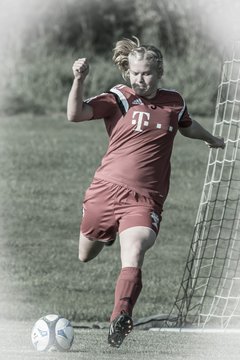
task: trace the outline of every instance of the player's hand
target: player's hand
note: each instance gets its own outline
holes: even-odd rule
[[[224,138],[215,137],[215,135],[212,140],[209,142],[205,142],[209,148],[220,148],[224,149],[225,147],[225,145]]]
[[[89,72],[89,64],[87,59],[85,58],[78,58],[74,63],[72,68],[73,72],[75,78],[78,79],[84,80],[88,74]]]

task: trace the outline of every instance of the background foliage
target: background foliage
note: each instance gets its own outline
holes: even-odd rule
[[[143,43],[151,43],[161,48],[165,59],[165,74],[162,80],[161,86],[175,89],[181,92],[187,101],[191,112],[201,115],[212,115],[215,103],[221,57],[214,41],[210,36],[197,12],[197,8],[201,5],[201,1],[153,0],[111,0],[73,0],[59,1],[53,0],[48,3],[37,1],[35,7],[29,7],[28,12],[22,22],[15,22],[14,27],[10,30],[4,48],[4,55],[1,60],[1,96],[0,107],[3,113],[12,114],[28,111],[43,114],[49,112],[66,111],[66,100],[72,81],[72,64],[77,57],[88,57],[91,65],[91,71],[86,88],[86,97],[94,95],[107,89],[117,83],[123,81],[111,61],[113,47],[116,41],[124,37],[138,36]]]

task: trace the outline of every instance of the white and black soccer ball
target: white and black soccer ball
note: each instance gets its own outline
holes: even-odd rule
[[[69,351],[72,345],[74,338],[74,331],[70,321],[65,318],[55,314],[50,314],[40,318],[34,325],[31,334],[32,343],[34,347],[37,351]]]

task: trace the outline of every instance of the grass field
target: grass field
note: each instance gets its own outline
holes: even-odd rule
[[[105,249],[98,258],[87,264],[81,264],[78,260],[78,237],[82,197],[107,146],[107,140],[102,122],[75,124],[68,123],[65,114],[58,114],[41,117],[28,114],[19,116],[0,118],[1,174],[0,182],[1,202],[0,214],[1,228],[1,281],[0,316],[5,319],[30,320],[36,319],[44,314],[57,312],[74,321],[108,321],[112,309],[114,287],[120,266],[118,241],[113,247]],[[134,318],[147,316],[158,313],[168,313],[174,301],[182,275],[188,251],[201,192],[207,161],[208,149],[202,142],[190,140],[178,135],[176,139],[172,161],[172,174],[171,189],[165,206],[159,238],[154,248],[147,254],[143,270],[144,288],[135,309]],[[203,119],[201,123],[211,131],[212,125],[210,119]]]
[[[114,360],[137,360],[141,359],[148,360],[226,360],[239,360],[239,334],[212,334],[180,333],[168,333],[156,331],[133,331],[131,335],[125,341],[119,349],[110,348],[106,342],[107,334],[107,330],[75,329],[75,340],[69,353],[41,353],[34,350],[30,340],[32,323],[26,322],[17,322],[9,321],[5,324],[1,322],[0,331],[0,345],[1,353],[0,358],[3,360],[34,360],[38,359],[53,360]]]
[[[112,309],[114,285],[120,267],[118,242],[111,248],[106,248],[97,259],[87,264],[81,264],[77,259],[79,223],[82,197],[106,148],[107,140],[102,122],[69,125],[64,114],[36,117],[28,114],[14,117],[1,117],[0,122],[0,165],[1,169],[0,186],[1,201],[0,212],[0,229],[1,249],[0,261],[0,359],[9,360],[59,359],[70,360],[82,359],[91,360],[120,359],[203,360],[237,360],[239,356],[239,334],[218,334],[168,333],[156,331],[144,331],[137,328],[124,343],[120,349],[111,349],[107,344],[107,322]],[[200,142],[189,140],[177,135],[172,162],[172,178],[171,189],[165,208],[160,234],[154,249],[147,254],[143,270],[144,288],[135,309],[134,319],[161,313],[168,313],[176,296],[187,256],[203,182],[208,153],[208,148]],[[30,339],[31,329],[37,318],[48,313],[59,313],[72,320],[75,327],[75,340],[70,353],[38,353],[33,349]],[[201,122],[211,131],[211,119],[205,119]],[[100,324],[101,329],[91,329],[93,324]],[[88,324],[89,329],[80,328],[80,324]]]

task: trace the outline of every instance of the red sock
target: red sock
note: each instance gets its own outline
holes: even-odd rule
[[[134,267],[124,267],[121,271],[117,280],[115,290],[115,302],[113,311],[111,317],[111,321],[114,319],[123,311],[127,312],[131,317],[133,308],[137,300],[142,288],[141,269]]]

